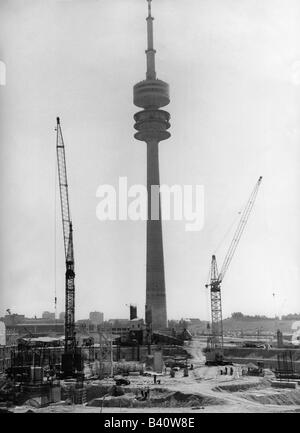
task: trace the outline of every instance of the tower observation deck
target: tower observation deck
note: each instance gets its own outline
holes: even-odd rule
[[[147,146],[147,180],[148,202],[147,237],[147,264],[146,287],[146,323],[153,330],[164,330],[167,326],[166,298],[165,281],[163,249],[160,196],[159,199],[159,207],[156,219],[151,219],[151,186],[160,186],[159,173],[159,161],[158,146],[159,142],[170,137],[168,130],[170,126],[169,120],[171,115],[166,111],[159,108],[168,105],[170,101],[169,94],[169,85],[164,81],[157,79],[155,67],[155,50],[153,44],[153,18],[151,12],[151,0],[147,0],[148,4],[147,29],[147,47],[146,54],[147,64],[146,79],[136,84],[133,89],[134,104],[144,109],[134,115],[135,124],[134,127],[137,131],[134,136],[138,140],[146,142]]]

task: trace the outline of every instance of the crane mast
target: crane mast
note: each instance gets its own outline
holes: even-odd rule
[[[212,323],[211,330],[212,337],[209,343],[214,347],[219,347],[223,348],[223,330],[222,315],[221,294],[219,278],[217,263],[215,254],[214,256],[213,254],[211,264],[210,280],[211,310],[211,319]]]
[[[57,128],[56,126],[57,135],[56,146],[60,196],[62,220],[66,269],[65,276],[65,343],[64,354],[62,364],[62,369],[65,376],[73,376],[75,373],[75,356],[76,350],[75,327],[75,283],[74,260],[73,235],[73,230],[69,202],[67,175],[66,165],[65,150],[64,142],[59,118],[57,118]]]
[[[208,342],[212,350],[220,349],[220,354],[223,349],[223,329],[222,314],[221,291],[221,284],[229,267],[248,220],[255,201],[262,178],[261,176],[260,176],[242,213],[238,226],[235,232],[234,236],[224,260],[220,273],[219,274],[215,255],[212,256],[210,278],[210,283],[205,286],[210,287],[211,303],[211,318],[212,322],[211,331],[212,335]]]

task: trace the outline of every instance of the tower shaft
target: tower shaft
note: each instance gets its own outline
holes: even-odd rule
[[[152,324],[152,329],[165,329],[167,325],[166,296],[164,266],[163,245],[162,234],[161,209],[160,196],[158,193],[158,198],[151,194],[152,187],[158,188],[160,184],[159,173],[158,141],[152,140],[147,143],[147,180],[148,202],[147,237],[147,263],[146,286],[146,309],[151,311],[150,315]]]

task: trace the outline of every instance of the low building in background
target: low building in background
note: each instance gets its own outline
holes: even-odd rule
[[[60,321],[64,321],[65,319],[65,312],[61,312],[59,315],[59,319]]]
[[[50,311],[46,311],[42,313],[42,319],[49,320],[55,320],[55,313],[49,312]]]
[[[6,329],[6,345],[14,345],[19,337],[55,336],[64,335],[64,321],[55,320],[54,313],[50,313],[50,317],[47,313],[45,318],[26,318],[25,315],[15,314],[9,314],[0,320],[4,322]],[[46,312],[42,314],[45,315]]]
[[[7,327],[12,326],[23,322],[27,319],[25,319],[25,315],[17,314],[13,313],[15,314],[8,314],[4,316],[4,317],[0,319],[4,322]]]
[[[89,313],[89,319],[91,322],[92,323],[98,325],[98,324],[102,324],[104,321],[104,316],[103,312],[95,311]]]

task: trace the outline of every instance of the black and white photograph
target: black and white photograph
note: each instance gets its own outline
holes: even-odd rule
[[[0,413],[27,414],[98,414],[104,428],[129,430],[180,428],[199,429],[199,418],[205,413],[300,413],[300,2],[296,0],[0,0]]]

